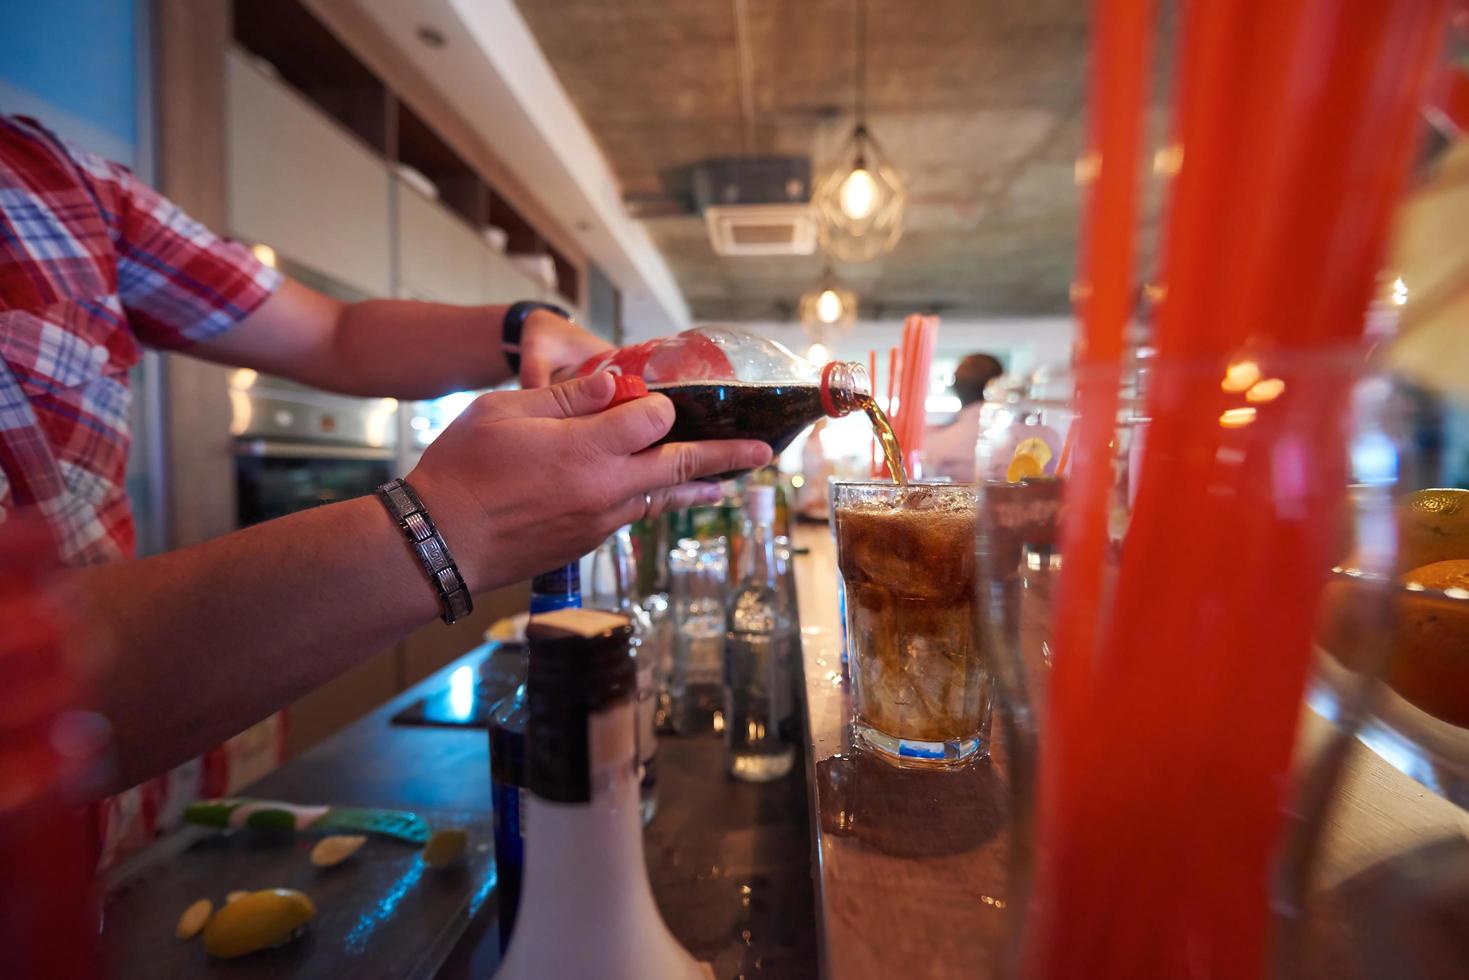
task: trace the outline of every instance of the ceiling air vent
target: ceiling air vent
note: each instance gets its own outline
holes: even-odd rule
[[[817,227],[809,205],[811,186],[809,157],[753,157],[705,161],[692,167],[689,176],[690,197],[695,209],[704,214],[710,239],[716,254],[723,256],[780,256],[813,254],[817,246]]]
[[[765,204],[757,205],[713,206],[705,208],[704,215],[711,243],[716,254],[723,256],[765,256],[808,255],[815,252],[817,244],[817,227],[809,204]]]

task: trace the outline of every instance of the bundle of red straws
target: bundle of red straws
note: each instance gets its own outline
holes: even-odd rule
[[[889,349],[886,395],[886,411],[902,451],[904,465],[910,478],[921,477],[926,424],[926,405],[930,382],[930,374],[939,325],[939,317],[911,314],[905,318],[901,346]],[[896,478],[896,474],[889,473],[875,435],[871,450],[871,474],[876,477]],[[875,381],[877,352],[869,350],[869,371]]]

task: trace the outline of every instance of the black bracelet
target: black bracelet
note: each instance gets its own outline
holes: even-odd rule
[[[502,349],[512,373],[519,375],[522,335],[526,321],[532,313],[542,310],[552,312],[574,323],[572,315],[566,310],[553,304],[530,300],[515,302],[506,310],[502,325]]]
[[[448,625],[467,616],[473,609],[472,599],[465,582],[443,538],[417,495],[403,479],[396,479],[378,487],[376,494],[407,536],[410,546],[429,578],[443,606],[442,620]]]

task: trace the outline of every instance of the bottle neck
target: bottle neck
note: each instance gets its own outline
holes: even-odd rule
[[[740,556],[740,566],[737,572],[737,582],[757,581],[774,586],[778,581],[778,575],[775,534],[773,525],[746,516],[743,527],[744,544]]]
[[[625,526],[614,532],[611,541],[612,564],[615,583],[617,610],[626,615],[633,616],[637,596],[638,576],[637,562],[633,550],[631,531],[630,526]]]
[[[829,417],[841,417],[859,409],[864,409],[872,400],[872,384],[866,368],[859,363],[834,361],[824,366],[821,373],[820,389],[823,409]]]

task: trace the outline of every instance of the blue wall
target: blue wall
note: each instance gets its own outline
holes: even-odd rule
[[[68,139],[127,164],[135,163],[139,143],[138,90],[139,6],[136,0],[0,0],[0,112],[33,115]]]

